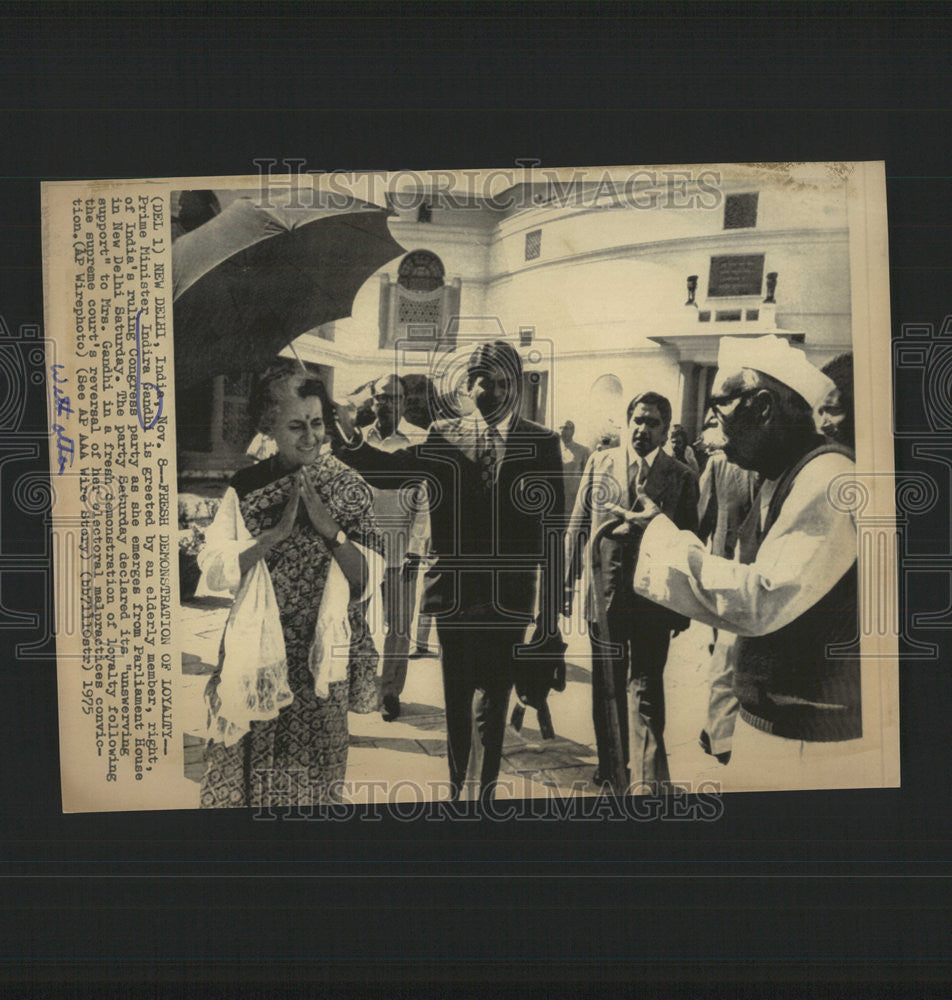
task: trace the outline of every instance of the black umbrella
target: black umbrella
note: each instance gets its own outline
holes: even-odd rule
[[[173,247],[174,348],[176,386],[186,388],[223,373],[233,374],[264,368],[296,337],[325,323],[350,315],[358,289],[376,270],[405,251],[393,238],[387,224],[388,210],[355,199],[342,208],[264,207],[240,197],[213,219],[177,239]]]

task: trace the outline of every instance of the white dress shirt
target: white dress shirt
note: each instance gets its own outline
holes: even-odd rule
[[[857,558],[856,526],[851,514],[835,509],[827,497],[829,486],[834,477],[856,471],[854,463],[841,453],[827,453],[812,460],[799,473],[777,519],[761,543],[754,562],[747,565],[711,554],[691,531],[679,531],[664,514],[654,518],[644,533],[634,576],[634,590],[652,601],[714,627],[745,636],[765,635],[776,631],[802,615],[834,586]],[[761,525],[777,482],[767,480],[761,491]]]
[[[515,423],[518,419],[518,414],[514,412],[510,416],[499,423],[494,428],[499,435],[505,447],[512,429]],[[485,440],[488,434],[489,426],[478,410],[474,410],[467,419],[472,421],[476,429],[477,439],[481,441]]]
[[[421,492],[414,505],[415,510],[409,511],[400,496],[400,491],[371,488],[373,492],[375,513],[384,538],[385,554],[388,568],[400,568],[407,554],[424,555],[430,534],[430,523],[424,483],[420,483]],[[424,442],[428,436],[426,431],[402,419],[397,427],[385,438],[376,423],[364,429],[364,439],[367,444],[386,452],[392,452]]]
[[[401,419],[397,427],[393,429],[389,436],[383,437],[376,422],[364,430],[364,440],[369,444],[383,451],[392,452],[425,441],[427,437],[427,431]]]
[[[627,464],[627,472],[628,478],[630,481],[631,469],[642,465],[646,465],[648,470],[645,476],[645,480],[650,475],[650,471],[658,454],[660,447],[654,449],[645,456],[640,456],[635,450],[630,440],[626,448]],[[639,473],[636,473],[636,480],[641,472],[639,467]],[[628,483],[626,480],[626,487]]]

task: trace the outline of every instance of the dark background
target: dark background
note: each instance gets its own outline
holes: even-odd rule
[[[907,610],[937,613],[935,621],[906,629],[910,640],[938,645],[934,659],[904,661],[901,680],[902,790],[732,795],[717,823],[469,822],[253,822],[245,813],[60,814],[55,662],[14,656],[28,633],[3,630],[0,843],[0,981],[228,982],[426,984],[454,982],[575,992],[581,982],[631,983],[667,995],[729,981],[848,983],[949,979],[950,793],[948,571],[923,571],[915,554],[949,554],[948,469],[914,450],[940,442],[949,417],[923,394],[920,368],[912,367],[898,382],[896,469],[928,471],[943,485],[935,508],[909,517],[905,538]],[[360,6],[357,20],[338,7],[210,5],[162,7],[6,5],[0,12],[0,142],[2,146],[0,312],[9,330],[42,322],[40,182],[46,179],[252,174],[256,157],[302,157],[310,168],[351,170],[512,166],[516,158],[539,158],[544,166],[795,160],[886,160],[893,336],[909,323],[932,324],[937,335],[952,306],[949,247],[952,139],[946,47],[952,26],[942,7],[899,5],[642,6],[633,17],[625,7],[567,6]],[[4,496],[2,553],[45,551],[45,515],[24,515]],[[0,610],[43,609],[48,595],[37,574],[0,573]],[[43,389],[32,387],[28,424],[43,425]],[[922,357],[934,363],[945,351],[939,338]]]

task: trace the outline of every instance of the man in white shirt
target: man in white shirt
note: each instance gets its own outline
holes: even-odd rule
[[[831,776],[830,762],[848,761],[862,734],[857,616],[856,528],[852,515],[830,503],[831,482],[854,473],[852,454],[840,445],[824,445],[813,424],[812,408],[829,394],[831,382],[781,337],[721,339],[718,370],[710,403],[724,430],[727,459],[764,477],[759,497],[741,531],[739,562],[708,553],[695,535],[680,531],[653,503],[628,518],[630,524],[644,529],[633,579],[635,592],[689,617],[739,635],[733,685],[741,707],[729,770],[761,767],[760,787],[807,787]],[[843,784],[853,781],[842,771]]]
[[[421,556],[425,553],[429,534],[429,522],[424,485],[415,491],[374,488],[375,513],[384,539],[384,551],[387,564],[383,586],[383,592],[387,631],[384,642],[381,684],[384,718],[391,722],[401,714],[400,699],[406,680],[411,628],[417,577]],[[390,453],[424,441],[427,433],[405,420],[403,415],[405,395],[402,379],[394,374],[378,378],[372,385],[372,404],[375,420],[364,432],[365,442],[380,450]]]
[[[666,453],[689,467],[696,477],[700,475],[699,466],[694,451],[688,442],[687,434],[681,424],[673,424],[667,441],[663,446]]]

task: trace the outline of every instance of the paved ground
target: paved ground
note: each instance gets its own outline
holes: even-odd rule
[[[437,658],[411,659],[400,719],[387,723],[379,713],[349,716],[351,743],[346,780],[354,786],[353,801],[420,799],[414,785],[433,789],[432,798],[444,798],[447,779],[445,731],[440,664]],[[530,797],[560,795],[595,795],[597,790],[590,782],[596,762],[591,714],[591,679],[588,638],[581,635],[569,636],[567,690],[549,695],[556,739],[544,741],[537,730],[534,710],[528,710],[521,734],[507,725],[499,797]],[[672,781],[697,788],[697,782],[718,778],[718,767],[696,744],[706,708],[709,629],[696,624],[673,641],[665,675],[667,713],[666,738]],[[188,633],[183,664],[186,688],[185,731],[186,774],[199,782],[203,769],[201,731],[204,717],[202,693],[217,653],[229,601],[208,598],[189,601],[182,606],[182,619]]]

